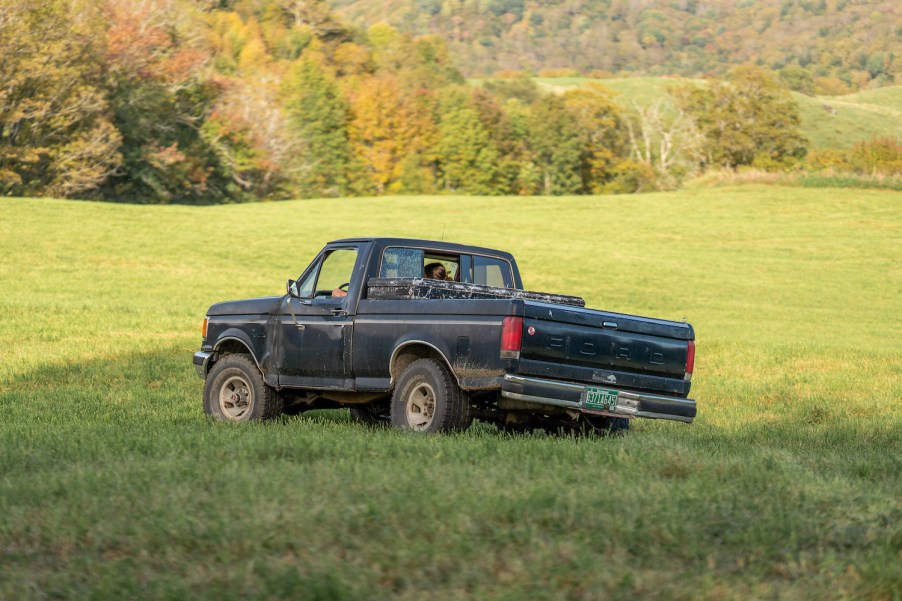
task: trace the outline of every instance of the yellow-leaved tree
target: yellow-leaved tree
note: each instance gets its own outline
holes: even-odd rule
[[[118,150],[121,138],[111,122],[109,108],[102,86],[102,70],[97,58],[97,41],[103,39],[103,25],[96,7],[88,2],[59,0],[25,3],[15,0],[0,0],[0,157],[0,195],[42,195],[77,197],[87,194],[119,166],[121,158]]]
[[[431,93],[422,90],[417,94],[404,93],[394,75],[387,74],[368,78],[362,81],[351,102],[353,117],[350,126],[350,136],[353,149],[362,169],[357,178],[359,187],[381,194],[387,191],[410,191],[419,192],[425,190],[406,190],[403,182],[406,170],[421,168],[428,159],[428,151],[434,142],[435,126],[430,116]],[[420,174],[428,180],[430,174],[426,171]]]

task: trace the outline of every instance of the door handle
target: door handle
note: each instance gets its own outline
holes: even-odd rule
[[[344,316],[349,315],[347,311],[341,308],[333,308],[331,311],[334,316]]]
[[[603,323],[603,328],[606,329],[617,329],[617,323],[613,322],[606,321],[604,322]]]

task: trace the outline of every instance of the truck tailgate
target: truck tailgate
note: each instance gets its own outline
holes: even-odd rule
[[[526,300],[524,308],[523,334],[518,372],[522,374],[588,384],[610,385],[622,388],[661,392],[686,397],[690,387],[689,376],[685,376],[690,341],[694,340],[694,331],[689,324]]]

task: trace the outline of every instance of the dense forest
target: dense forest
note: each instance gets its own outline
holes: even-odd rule
[[[548,70],[575,69],[585,74],[594,72],[639,72],[651,75],[723,75],[732,65],[753,64],[775,70],[800,71],[818,93],[835,94],[863,87],[871,82],[886,85],[902,75],[902,3],[892,0],[330,0],[339,13],[358,25],[384,21],[409,34],[439,34],[448,44],[465,75],[476,76],[507,70]]]
[[[0,0],[0,195],[51,196],[131,202],[205,204],[287,198],[355,195],[452,193],[490,195],[626,193],[677,186],[682,179],[710,167],[785,170],[811,160],[785,76],[759,66],[744,64],[704,86],[676,82],[669,91],[671,103],[624,111],[605,87],[594,82],[559,94],[545,92],[526,74],[487,80],[481,87],[467,84],[442,36],[413,36],[381,22],[359,29],[345,24],[323,0]],[[818,164],[868,172],[876,162],[898,166],[901,146],[892,139],[862,145],[851,152],[814,154]]]

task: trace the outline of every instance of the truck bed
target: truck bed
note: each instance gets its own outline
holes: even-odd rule
[[[523,299],[579,307],[585,307],[585,301],[580,297],[529,291],[421,278],[373,278],[368,281],[368,298],[372,300],[417,300],[440,299]]]
[[[521,301],[518,312],[522,318],[522,345],[518,361],[510,367],[514,374],[583,384],[613,386],[618,388],[668,394],[684,397],[688,395],[691,383],[684,375],[688,357],[690,342],[694,340],[694,332],[690,324],[585,308],[585,301],[578,297],[417,278],[375,278],[368,281],[367,297],[371,300],[414,300],[513,299]]]

